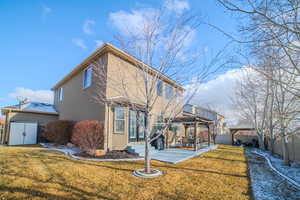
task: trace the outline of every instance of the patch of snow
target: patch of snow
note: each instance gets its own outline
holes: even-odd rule
[[[272,165],[280,172],[286,176],[292,179],[298,183],[299,185],[300,183],[300,165],[297,163],[294,162],[290,165],[292,166],[285,166],[282,159],[278,157],[272,156],[267,152],[263,151],[259,149],[256,150],[256,151],[261,154],[265,156],[270,160]]]
[[[248,159],[249,168],[252,188],[253,193],[255,200],[291,200],[300,199],[300,191],[294,186],[270,169],[265,159],[257,154],[253,154],[249,151],[246,152]]]
[[[82,152],[84,151],[78,148],[70,148],[63,146],[56,146],[50,143],[40,143],[43,147],[48,148],[52,150],[56,150],[64,153],[67,155],[71,155],[81,152]]]
[[[31,102],[29,103],[25,106],[24,106],[22,110],[31,111],[47,112],[50,113],[57,113],[57,112],[53,105],[51,104],[36,102]]]

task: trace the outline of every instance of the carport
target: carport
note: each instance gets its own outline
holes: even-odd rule
[[[234,145],[234,138],[236,134],[240,131],[255,131],[255,128],[244,126],[245,127],[241,126],[237,126],[239,127],[235,127],[229,128],[230,133],[232,136],[232,145]]]

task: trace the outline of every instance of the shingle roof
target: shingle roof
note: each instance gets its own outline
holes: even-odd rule
[[[95,57],[100,55],[105,52],[113,52],[124,59],[127,60],[134,62],[142,63],[144,64],[142,65],[147,67],[152,71],[160,74],[161,78],[178,87],[184,90],[184,87],[179,83],[174,80],[170,77],[169,77],[158,70],[144,63],[140,60],[136,58],[132,55],[120,49],[109,43],[104,43],[102,46],[97,49],[87,58],[76,67],[70,72],[54,86],[53,85],[52,90],[55,90],[81,71],[86,68],[88,64],[90,64]]]

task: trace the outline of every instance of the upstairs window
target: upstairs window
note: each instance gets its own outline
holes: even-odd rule
[[[114,120],[114,132],[117,133],[124,133],[125,131],[125,109],[122,107],[115,107]]]
[[[157,83],[157,96],[163,96],[163,81],[162,80],[158,80]]]
[[[166,85],[166,97],[165,95],[166,99],[170,99],[169,100],[173,98],[174,94],[174,90],[172,89],[174,89],[171,85],[167,84]]]
[[[176,93],[175,94],[176,98],[176,102],[179,103],[181,98],[181,92],[177,87],[176,89]]]
[[[93,68],[92,67],[88,67],[84,72],[84,74],[83,87],[86,88],[90,87],[92,83],[92,72]]]
[[[58,92],[59,100],[60,101],[62,101],[64,96],[63,92],[64,92],[63,88],[59,88],[59,94]]]

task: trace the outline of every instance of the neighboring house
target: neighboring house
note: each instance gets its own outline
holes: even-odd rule
[[[105,124],[105,135],[104,150],[120,150],[124,149],[129,145],[143,142],[144,138],[144,132],[138,125],[138,119],[143,124],[144,118],[143,105],[140,105],[141,109],[137,111],[131,107],[133,101],[137,100],[135,104],[138,108],[140,101],[144,94],[143,87],[139,87],[139,84],[144,84],[142,77],[136,76],[139,69],[137,63],[146,68],[147,72],[151,75],[158,75],[161,81],[158,82],[156,89],[157,101],[153,106],[152,115],[157,117],[152,117],[151,126],[161,122],[163,118],[162,108],[167,105],[171,96],[178,93],[178,98],[174,100],[178,104],[183,104],[183,97],[184,88],[180,85],[151,67],[141,62],[125,52],[109,44],[104,44],[60,81],[51,89],[54,91],[54,105],[58,112],[60,120],[70,120],[74,121],[89,120],[102,120]],[[96,73],[94,67],[101,67],[105,68],[106,74],[101,79]],[[121,92],[124,80],[130,93],[125,97]],[[95,100],[95,96],[104,94],[105,102]],[[113,83],[112,78],[115,79]]]
[[[184,107],[183,111],[183,115],[188,116],[195,115],[193,116],[198,116],[202,119],[208,121],[214,122],[215,128],[215,130],[210,130],[212,131],[216,131],[217,134],[224,134],[225,132],[225,120],[224,116],[219,114],[216,112],[212,110],[207,109],[202,107],[190,104],[186,104]],[[200,130],[203,134],[206,139],[208,134],[207,131],[208,131],[206,126],[201,126],[199,130]]]
[[[28,144],[36,143],[38,139],[38,135],[40,134],[40,127],[45,125],[49,122],[58,119],[58,114],[53,105],[44,103],[34,102],[27,102],[20,105],[9,106],[2,109],[2,114],[5,115],[4,130],[4,134],[1,135],[0,140],[0,144],[9,144],[11,145]],[[27,133],[27,138],[23,135]]]
[[[210,142],[214,137],[214,136],[222,134],[225,132],[224,129],[225,125],[223,116],[212,110],[207,109],[202,107],[190,104],[186,104],[184,107],[183,112],[183,116],[190,119],[194,119],[193,120],[192,122],[186,122],[185,125],[185,131],[186,135],[193,136],[195,135],[195,132],[199,135],[201,141],[204,142]],[[196,132],[195,130],[195,126],[192,124],[195,124],[196,119],[200,120],[197,127],[196,128]]]

